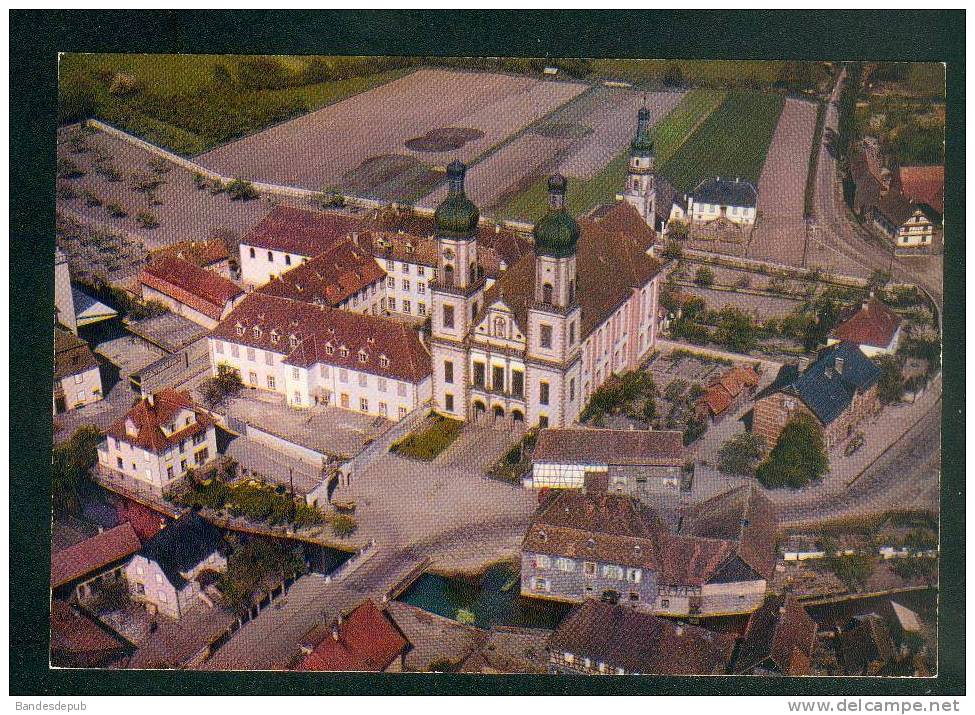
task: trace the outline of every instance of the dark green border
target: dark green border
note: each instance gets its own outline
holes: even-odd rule
[[[964,423],[964,165],[964,12],[871,11],[867,12],[469,12],[340,12],[10,11],[11,162],[10,379],[11,480],[10,643],[10,694],[283,694],[287,693],[518,694],[961,694],[965,689],[964,670]],[[951,225],[946,263],[943,527],[944,542],[941,609],[940,674],[936,680],[820,679],[780,680],[736,678],[584,678],[558,677],[384,676],[110,671],[48,671],[47,664],[49,517],[51,334],[56,74],[57,51],[292,53],[735,58],[885,59],[948,62],[947,195]]]

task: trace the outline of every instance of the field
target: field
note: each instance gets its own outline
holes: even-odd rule
[[[719,91],[699,89],[685,93],[674,107],[653,126],[658,163],[670,157],[696,128],[724,99],[725,94]],[[567,207],[571,214],[579,215],[601,203],[611,202],[623,188],[628,160],[628,151],[626,147],[635,130],[635,122],[631,114],[626,136],[613,159],[591,177],[568,182]],[[542,177],[533,183],[529,188],[513,197],[498,212],[502,217],[535,221],[545,212],[546,178]],[[568,174],[563,164],[562,170]]]
[[[592,61],[594,76],[628,81],[637,84],[647,83],[654,84],[677,81],[693,86],[719,88],[770,88],[789,74],[788,70],[801,65],[803,71],[799,73],[799,81],[792,84],[792,88],[800,90],[815,90],[828,79],[829,73],[822,62],[748,61],[706,60],[649,60],[627,59],[597,59]],[[678,74],[674,77],[675,67]]]
[[[758,207],[764,219],[771,216],[785,216],[801,220],[804,209],[804,199],[810,151],[816,124],[817,104],[789,98],[785,104],[767,152],[767,157],[758,182],[759,198]]]
[[[421,69],[397,80],[223,146],[197,157],[198,162],[220,173],[282,185],[353,192],[383,200],[412,200],[428,192],[442,177],[442,167],[455,159],[471,162],[527,125],[583,92],[585,85],[495,74]]]
[[[756,183],[761,173],[769,146],[784,103],[783,96],[748,92],[734,91],[729,93],[722,104],[704,121],[690,138],[667,160],[660,165],[659,172],[669,179],[678,191],[687,192],[693,189],[701,180],[717,176],[736,177]],[[804,162],[809,158],[807,154],[799,159]]]

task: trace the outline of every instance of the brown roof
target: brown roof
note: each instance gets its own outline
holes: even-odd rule
[[[171,256],[185,260],[204,268],[229,260],[229,253],[223,241],[214,239],[213,240],[189,241],[183,241],[157,249],[150,254],[152,259],[167,256]]]
[[[585,657],[590,658],[594,668],[604,662],[612,674],[618,666],[628,673],[670,675],[711,675],[724,673],[733,651],[735,638],[732,634],[716,633],[697,626],[686,625],[621,606],[588,600],[573,611],[556,629],[549,641],[549,650],[554,653],[571,653],[577,661]]]
[[[746,387],[756,387],[759,381],[758,375],[752,367],[735,366],[721,374],[719,378],[708,386],[701,400],[707,407],[712,415],[721,415]]]
[[[163,256],[154,260],[142,270],[139,277],[140,283],[158,291],[214,320],[219,320],[228,303],[244,293],[239,287],[229,280],[213,272],[202,268],[186,260],[172,256]]]
[[[752,486],[743,486],[731,490],[688,508],[681,514],[680,535],[730,542],[734,551],[755,573],[767,580],[771,578],[775,560],[775,548],[778,530],[778,521],[774,506],[758,489]],[[711,574],[702,574],[706,580]]]
[[[59,328],[55,328],[54,335],[54,379],[57,380],[98,368],[97,360],[86,342],[70,332]]]
[[[817,624],[808,614],[797,598],[790,595],[769,597],[763,605],[750,616],[735,658],[734,673],[746,673],[758,666],[772,667],[783,675],[797,676],[810,674],[810,663],[816,640]]]
[[[627,236],[637,240],[647,251],[656,241],[656,232],[643,219],[635,207],[625,201],[618,201],[596,215],[592,216],[600,228],[610,233]]]
[[[61,586],[128,557],[140,550],[142,545],[131,524],[126,522],[118,526],[104,531],[94,536],[53,554],[51,564],[51,587],[56,588]]]
[[[614,226],[603,227],[600,222],[582,218],[579,223],[581,233],[577,248],[577,295],[581,310],[581,337],[585,338],[612,314],[635,290],[639,290],[659,272],[662,264],[646,253],[646,247],[639,236],[621,232]],[[485,292],[483,314],[495,301],[501,301],[510,308],[523,332],[527,329],[527,312],[534,299],[535,264],[533,254],[525,256],[504,272],[492,287]]]
[[[929,205],[940,214],[944,211],[944,165],[934,165],[932,166],[901,166],[898,171],[898,181],[902,193],[912,201]]]
[[[890,663],[896,655],[895,647],[886,623],[878,614],[873,613],[855,618],[852,626],[837,636],[836,643],[840,661],[847,675],[875,674],[876,670]]]
[[[885,193],[882,193],[876,205],[877,210],[895,227],[900,227],[911,217],[918,206],[911,202],[899,192],[895,190],[890,190]]]
[[[841,316],[842,322],[831,331],[830,335],[838,340],[851,342],[860,345],[864,345],[882,348],[887,347],[891,342],[902,321],[900,317],[876,298],[872,298],[853,308],[853,313],[847,311],[845,316]]]
[[[85,615],[67,603],[56,600],[52,602],[51,623],[51,640],[52,664],[64,667],[103,667],[127,653],[132,648],[121,639],[111,634],[93,619]]]
[[[626,430],[574,428],[563,429],[548,428],[539,432],[532,459],[537,462],[584,463],[622,465],[680,465],[683,454],[682,434],[678,431]]]
[[[350,240],[343,239],[322,253],[276,277],[260,288],[258,292],[283,298],[336,307],[347,299],[385,277],[385,272],[377,263],[371,254],[359,248]]]
[[[662,523],[654,512],[640,501],[621,495],[603,493],[596,495],[588,495],[576,490],[560,490],[550,496],[537,512],[522,544],[524,551],[600,561],[636,567],[656,568],[659,560],[660,541],[666,536]]]
[[[167,448],[208,429],[213,423],[211,417],[204,411],[197,409],[187,391],[177,391],[171,388],[165,388],[150,397],[138,399],[126,415],[115,421],[106,431],[107,435],[140,447],[158,454]],[[169,425],[176,416],[184,409],[193,410],[196,419],[189,425],[175,431],[168,436],[162,431],[162,427]],[[126,425],[129,420],[133,422],[137,433],[135,437],[126,432]]]
[[[663,584],[701,586],[710,580],[735,552],[734,541],[682,535],[677,535],[670,538],[667,542],[661,559],[659,581]]]
[[[866,210],[879,203],[883,189],[883,185],[879,177],[873,172],[864,152],[859,151],[854,153],[850,161],[850,175],[855,185],[854,207],[858,212]]]
[[[372,231],[359,235],[360,246],[367,247],[376,258],[383,260],[388,259],[436,268],[438,261],[438,250],[436,238],[432,236],[420,236],[404,233],[391,233],[387,231]],[[478,241],[478,263],[483,268],[485,276],[495,278],[500,274],[502,258],[494,247]]]
[[[336,627],[335,635],[329,633],[301,663],[300,671],[381,672],[390,666],[408,647],[409,643],[402,633],[371,600],[366,600],[345,617]]]
[[[318,255],[359,227],[363,219],[354,216],[331,212],[319,212],[279,205],[274,207],[270,213],[241,239],[242,244],[270,250],[280,251],[310,257]]]
[[[414,383],[420,382],[431,374],[431,358],[415,329],[400,321],[295,301],[254,292],[247,296],[211,333],[212,337],[285,355],[288,364],[306,367],[319,363],[348,368]],[[291,348],[291,335],[296,337],[297,347]],[[342,356],[341,347],[347,348],[348,355]],[[364,352],[365,360],[360,360],[359,352]]]

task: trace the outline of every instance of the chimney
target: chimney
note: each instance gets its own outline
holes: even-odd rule
[[[154,405],[154,394],[151,393],[147,394],[145,398],[147,403],[150,408],[155,406]]]

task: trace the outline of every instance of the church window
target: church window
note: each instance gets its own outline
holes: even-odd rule
[[[454,379],[453,362],[451,361],[444,361],[444,381],[449,384],[453,383]]]
[[[454,326],[454,307],[450,305],[443,305],[443,327],[452,329]]]
[[[273,252],[268,250],[267,255],[268,262],[272,262],[274,261]]]
[[[575,379],[574,377],[570,379],[569,386],[569,399],[571,403],[575,398]]]
[[[545,283],[543,286],[543,302],[547,304],[551,304],[553,297],[553,288],[551,284]]]
[[[573,303],[575,299],[575,280],[570,280],[568,284],[568,294],[569,304]]]
[[[249,251],[249,255],[252,259],[256,257],[255,247],[250,247]]]
[[[444,399],[445,397],[445,410],[449,412],[454,412],[454,399],[452,394],[445,394]]]
[[[477,271],[476,264],[472,262],[469,267],[469,279],[472,284],[477,280]]]
[[[574,320],[569,326],[569,344],[574,345],[576,341],[576,325]]]
[[[550,400],[550,386],[548,382],[543,381],[539,383],[539,403],[543,405],[548,405]]]
[[[540,327],[540,346],[543,348],[552,348],[552,326],[543,324]]]
[[[444,268],[444,284],[448,286],[454,286],[453,269],[453,265],[447,264]]]

